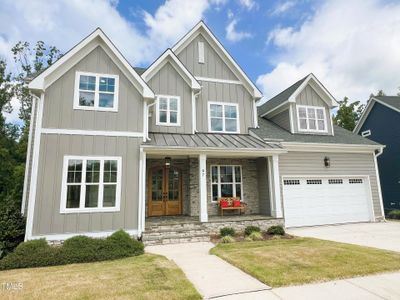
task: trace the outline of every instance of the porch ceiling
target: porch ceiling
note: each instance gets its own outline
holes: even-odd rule
[[[159,152],[159,151],[192,153],[208,152],[209,153],[216,152],[228,154],[237,154],[239,153],[254,156],[271,153],[277,153],[286,152],[279,143],[273,142],[265,142],[257,138],[247,134],[223,134],[207,133],[185,134],[159,133],[150,133],[149,136],[150,140],[143,144],[142,147],[147,152]]]

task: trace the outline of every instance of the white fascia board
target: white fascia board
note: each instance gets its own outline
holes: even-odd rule
[[[356,153],[370,153],[384,148],[384,145],[374,145],[352,144],[347,144],[311,143],[287,142],[281,142],[281,145],[290,152],[290,151],[323,152],[333,152]]]
[[[339,104],[336,100],[330,93],[316,77],[313,73],[309,74],[307,78],[292,94],[289,98],[289,102],[296,102],[296,98],[301,92],[309,83],[311,79],[320,87],[325,94],[326,98],[327,96],[330,102],[326,101],[324,95],[320,95],[323,100],[328,104],[330,108],[338,106]]]
[[[171,50],[172,49],[168,49],[155,61],[154,61],[152,65],[142,74],[142,78],[147,82],[162,68],[168,60],[172,60],[172,62],[176,64],[177,68],[172,64],[180,75],[185,79],[185,76],[188,78],[190,82],[187,82],[192,88],[197,90],[201,89],[201,86],[194,76],[192,75],[178,58]],[[185,75],[183,77],[182,73]]]
[[[238,157],[236,156],[247,157],[259,157],[261,154],[266,156],[278,154],[287,153],[288,151],[282,148],[260,149],[246,149],[248,148],[240,149],[227,149],[208,147],[191,148],[189,147],[162,147],[156,146],[144,145],[140,147],[147,153],[150,154],[158,154],[162,155],[169,154],[174,155],[192,155],[205,154],[209,156]]]
[[[111,41],[104,33],[99,27],[75,46],[53,64],[31,81],[28,85],[29,89],[36,90],[45,90],[45,79],[52,73],[73,57],[81,50],[91,42],[97,38],[101,39],[109,48],[112,52],[128,71],[142,88],[141,92],[144,98],[154,98],[154,93],[146,83],[136,72],[133,68]],[[65,72],[60,72],[59,77],[63,75],[67,70],[63,71]]]
[[[265,113],[260,116],[260,117],[264,117],[265,116],[270,117],[275,115],[279,113],[284,110],[286,109],[283,109],[280,111],[274,114],[271,114],[276,111],[277,111],[277,110],[282,108],[289,103],[293,102],[294,101],[290,101],[288,100],[278,105]]]
[[[216,37],[206,25],[203,21],[201,21],[196,25],[180,40],[172,47],[172,51],[177,55],[181,52],[186,45],[193,37],[197,36],[196,32],[197,33],[202,29],[208,35],[218,48],[213,47],[215,51],[222,53],[227,59],[229,63],[228,66],[231,65],[230,69],[236,74],[240,77],[252,88],[251,92],[254,98],[258,99],[262,98],[262,94],[260,91],[244,72],[229,53],[226,50]],[[212,44],[209,45],[213,46]]]
[[[375,98],[371,98],[368,102],[367,105],[362,113],[362,114],[354,129],[353,130],[354,133],[358,134],[359,132],[359,131],[367,118],[374,105],[376,100]]]

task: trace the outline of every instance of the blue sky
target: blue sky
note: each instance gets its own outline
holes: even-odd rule
[[[65,52],[97,27],[101,27],[134,66],[147,66],[167,48],[171,46],[201,19],[205,21],[218,38],[265,95],[265,101],[312,71],[339,101],[346,95],[352,100],[366,101],[370,93],[382,89],[388,94],[397,94],[400,83],[400,1],[390,0],[221,0],[142,0],[135,1],[121,0],[0,0],[0,56],[11,60],[10,48],[19,40],[34,42],[41,40],[56,46]],[[9,121],[15,121],[17,112],[7,116]],[[12,105],[18,109],[18,101],[14,100]]]

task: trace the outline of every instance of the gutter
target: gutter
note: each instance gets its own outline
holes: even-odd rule
[[[156,103],[156,101],[153,101],[155,102],[146,105],[146,110],[145,114],[146,120],[146,130],[145,135],[146,135],[145,137],[146,141],[151,141],[151,139],[149,137],[149,119],[148,121],[149,115],[149,108],[155,105]]]

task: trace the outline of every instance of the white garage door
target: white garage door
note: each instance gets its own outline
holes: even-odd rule
[[[285,223],[287,227],[305,226],[368,221],[372,220],[369,180],[364,177],[345,177],[323,178],[314,177],[310,178],[303,178],[283,177],[283,196]]]

